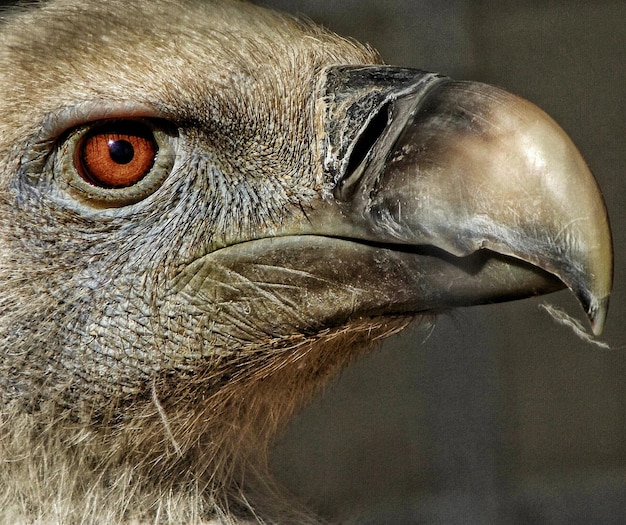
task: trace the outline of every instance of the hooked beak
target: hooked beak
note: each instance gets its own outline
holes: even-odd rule
[[[327,134],[325,167],[337,181],[333,198],[320,223],[319,233],[364,240],[387,245],[440,249],[444,260],[457,258],[449,279],[462,279],[463,259],[474,261],[480,253],[482,269],[467,267],[467,286],[453,303],[474,304],[535,295],[566,286],[576,295],[589,317],[594,334],[599,334],[604,327],[612,281],[612,242],[606,209],[596,181],[568,136],[548,115],[527,101],[492,86],[468,82],[455,82],[429,72],[385,67],[338,67],[327,71]],[[437,277],[436,287],[454,286],[443,276]],[[532,267],[544,270],[539,275]]]

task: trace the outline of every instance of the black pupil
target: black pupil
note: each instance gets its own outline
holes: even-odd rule
[[[122,139],[118,140],[109,140],[108,144],[110,156],[113,161],[118,164],[127,164],[132,161],[134,154],[134,149],[131,143],[125,140]]]

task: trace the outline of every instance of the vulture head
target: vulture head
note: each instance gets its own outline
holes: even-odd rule
[[[195,523],[256,521],[307,524],[315,519],[285,503],[288,499],[267,473],[268,442],[289,416],[334,374],[380,340],[412,323],[455,307],[527,297],[567,287],[578,297],[597,334],[604,324],[612,278],[611,238],[603,200],[588,167],[564,132],[536,106],[499,89],[423,71],[385,66],[371,49],[303,21],[234,0],[83,1],[53,0],[6,12],[0,30],[0,515],[5,522]]]

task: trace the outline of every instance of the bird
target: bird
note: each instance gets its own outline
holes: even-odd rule
[[[569,288],[579,300],[597,335],[605,323],[612,281],[611,233],[604,202],[592,173],[565,132],[535,105],[498,88],[429,72],[385,65],[375,50],[304,20],[238,0],[80,0],[54,0],[5,10],[0,28],[0,453],[0,521],[50,523],[321,523],[320,519],[273,480],[268,467],[269,444],[294,413],[322,389],[326,382],[381,341],[416,323],[434,323],[437,314],[458,307],[517,299]]]

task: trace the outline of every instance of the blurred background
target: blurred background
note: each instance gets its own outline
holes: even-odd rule
[[[466,309],[439,319],[431,336],[417,330],[402,335],[348,370],[292,424],[273,452],[274,471],[289,487],[333,522],[356,515],[360,524],[596,524],[626,523],[626,289],[625,277],[626,235],[624,228],[626,191],[626,7],[625,1],[404,0],[267,0],[256,2],[309,17],[339,33],[372,44],[388,63],[437,71],[459,79],[474,79],[496,84],[533,101],[554,117],[571,136],[592,168],[605,195],[613,227],[616,262],[615,288],[604,339],[613,348],[608,351],[579,341],[570,330],[558,325],[538,306],[545,301],[560,306],[583,321],[583,313],[571,295],[565,292],[535,300]]]

